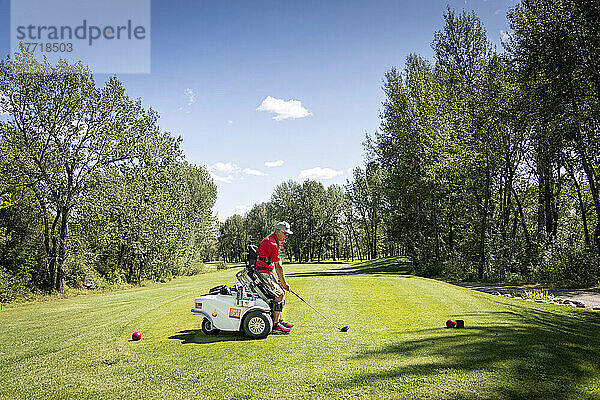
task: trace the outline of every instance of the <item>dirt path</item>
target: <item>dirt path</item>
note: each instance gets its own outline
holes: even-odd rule
[[[590,309],[594,309],[594,311],[600,311],[600,293],[595,291],[573,290],[558,290],[544,289],[550,294],[563,299],[576,300],[583,302],[585,304],[585,308]],[[502,294],[519,293],[527,288],[517,287],[496,286],[466,283],[449,282],[452,284],[463,287],[491,294],[501,293]]]

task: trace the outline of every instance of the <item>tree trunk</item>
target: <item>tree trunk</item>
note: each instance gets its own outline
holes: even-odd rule
[[[506,244],[508,237],[508,233],[507,229],[509,228],[511,209],[512,209],[512,198],[511,200],[512,192],[513,172],[509,165],[510,161],[507,160],[507,165],[505,170],[505,174],[506,174],[501,197],[502,210],[501,213],[501,233],[503,242],[503,246],[506,250]]]
[[[134,278],[135,266],[134,261],[135,263],[135,251],[131,252],[128,253],[126,264],[128,269],[127,278],[127,282],[132,285]],[[223,256],[224,261],[225,260],[225,256]]]
[[[351,261],[354,261],[354,251],[352,237],[352,231],[350,227],[348,230],[349,231],[349,235],[350,251]]]
[[[582,144],[578,141],[577,146],[580,158],[581,159],[592,196],[594,207],[596,214],[596,226],[594,232],[594,236],[593,241],[599,254],[600,254],[600,197],[597,184],[596,177],[595,173],[591,164],[590,164]]]
[[[546,175],[544,183],[544,229],[546,234],[552,238],[554,238],[554,209],[553,202],[554,204],[553,188],[554,180],[553,169],[551,165],[548,165],[546,169]]]
[[[538,150],[537,160],[538,188],[538,202],[537,225],[537,232],[540,233],[544,230],[545,216],[545,198],[546,176],[547,174],[545,164],[546,163],[545,159],[542,155],[540,150]]]
[[[64,294],[64,287],[65,281],[64,266],[66,259],[66,249],[68,230],[68,226],[69,210],[67,206],[62,206],[62,216],[59,239],[58,259],[57,268],[57,282],[58,286],[57,288],[60,294]]]
[[[357,255],[360,261],[362,261],[364,260],[362,250],[359,242],[357,233],[353,230],[353,234],[356,246],[357,251]]]
[[[122,265],[125,252],[125,245],[121,243],[118,256],[116,269],[117,273],[120,271]]]
[[[365,259],[368,257],[370,258],[371,256],[371,249],[372,251],[371,244],[371,238],[369,230],[369,225],[366,216],[363,215],[362,219],[362,223],[364,231],[364,236],[367,242],[366,245],[367,249],[366,250],[367,253]]]
[[[143,265],[143,254],[140,254],[138,265],[137,274],[137,283],[139,284],[141,283],[142,269],[144,268],[145,262]]]
[[[573,80],[569,79],[569,86],[571,95],[573,111],[577,125],[577,129],[575,133],[575,147],[580,157],[592,196],[594,206],[596,213],[596,226],[594,230],[594,235],[593,242],[597,252],[600,254],[600,198],[597,185],[597,176],[586,154],[586,146],[582,139],[582,134],[581,119],[577,110],[579,109],[576,102],[575,91],[573,87]],[[597,95],[600,100],[600,75],[596,74],[594,81]]]
[[[584,231],[585,244],[587,249],[591,249],[591,244],[588,226],[586,212],[584,204],[580,185],[577,179],[569,162],[567,160],[565,164],[567,171],[571,177],[576,189],[579,204],[581,212]]]
[[[523,209],[519,198],[514,187],[511,187],[511,188],[513,192],[513,196],[517,205],[517,208],[519,213],[519,217],[525,237],[528,248],[531,248],[531,244],[530,235],[526,225]]]
[[[491,182],[490,177],[489,162],[485,169],[486,178],[484,192],[484,199],[481,231],[480,242],[480,258],[478,268],[478,277],[480,280],[483,279],[483,274],[485,269],[486,255],[486,240],[487,224],[489,203],[490,193],[490,186]]]
[[[321,262],[322,244],[322,236],[320,236],[318,248],[317,253],[317,262],[319,263]]]
[[[378,217],[377,212],[375,209],[371,214],[371,233],[372,237],[371,241],[372,251],[371,250],[372,259],[376,259],[378,255],[377,243],[378,227]]]
[[[47,258],[49,259],[49,270],[51,274],[51,286],[52,290],[57,290],[58,286],[57,270],[58,268],[58,246],[56,234],[56,227],[60,219],[61,213],[61,208],[57,206],[57,213],[53,221],[48,237],[52,244],[51,248],[47,254]]]
[[[47,275],[47,278],[51,288],[54,288],[54,284],[53,280],[54,272],[52,267],[51,269],[51,261],[50,256],[51,252],[50,243],[50,237],[49,222],[47,213],[47,209],[46,205],[41,196],[38,196],[38,192],[34,190],[40,206],[43,218],[44,236],[43,245],[44,243],[44,252],[45,256],[44,261],[45,271]]]
[[[58,271],[57,248],[57,238],[53,236],[51,240],[52,242],[52,246],[51,251],[49,255],[50,261],[50,270],[52,274],[51,279],[52,287],[51,285],[52,290],[57,290],[58,283],[57,276]]]
[[[437,203],[435,195],[433,195],[433,202],[432,200],[433,215],[434,232],[435,240],[435,249],[436,265],[436,269],[439,268],[440,264],[440,242],[438,222],[437,213]]]
[[[448,221],[449,226],[448,245],[451,254],[453,253],[454,247],[454,243],[453,222],[453,211],[452,207],[449,211],[449,223]]]

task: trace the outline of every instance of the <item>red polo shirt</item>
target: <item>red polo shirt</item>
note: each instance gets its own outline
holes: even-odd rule
[[[257,255],[261,257],[269,257],[272,262],[276,262],[280,261],[280,250],[281,244],[274,233],[262,239],[257,249]],[[258,260],[256,264],[260,272],[273,272],[274,266],[268,264],[262,260]]]

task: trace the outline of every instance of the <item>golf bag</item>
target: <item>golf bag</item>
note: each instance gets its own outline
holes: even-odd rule
[[[270,304],[274,303],[275,295],[269,287],[264,277],[261,275],[256,266],[256,262],[258,259],[257,251],[257,246],[252,245],[248,245],[247,250],[247,256],[245,262],[245,268],[236,274],[237,279],[244,285],[248,287],[261,298]]]
[[[228,286],[224,285],[219,285],[209,290],[209,294],[215,294],[232,295],[231,290]]]
[[[258,260],[257,250],[257,246],[252,245],[248,245],[247,250],[247,257],[245,261],[246,268],[255,268],[257,260]]]

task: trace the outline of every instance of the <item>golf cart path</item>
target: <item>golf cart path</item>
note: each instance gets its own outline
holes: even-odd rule
[[[520,292],[524,290],[542,290],[546,291],[550,294],[563,299],[575,300],[582,301],[587,309],[597,309],[594,311],[600,311],[600,293],[595,291],[573,290],[534,289],[519,287],[513,287],[499,286],[454,282],[449,282],[451,284],[491,294],[499,293],[502,294],[509,294],[515,292]]]

